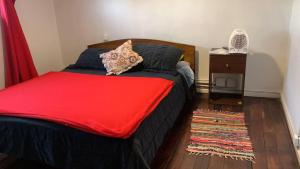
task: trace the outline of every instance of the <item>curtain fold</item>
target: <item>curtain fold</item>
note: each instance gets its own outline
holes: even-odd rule
[[[3,36],[4,53],[5,65],[5,83],[6,87],[8,87],[20,83],[38,76],[36,69],[33,62],[32,57],[21,26],[17,13],[15,9],[14,4],[16,0],[0,0],[0,9],[2,26]]]

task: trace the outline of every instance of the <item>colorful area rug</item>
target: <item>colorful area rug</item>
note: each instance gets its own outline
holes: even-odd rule
[[[221,157],[230,157],[236,159],[246,160],[254,162],[254,156],[252,144],[250,140],[245,122],[244,113],[226,112],[222,112],[206,111],[198,110],[193,112],[193,117],[191,127],[191,134],[190,143],[186,149],[190,154],[197,155],[217,155]]]

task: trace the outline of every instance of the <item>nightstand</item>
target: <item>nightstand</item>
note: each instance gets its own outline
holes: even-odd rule
[[[209,73],[209,94],[210,102],[214,104],[242,105],[243,101],[245,81],[245,72],[246,68],[247,54],[210,54]]]

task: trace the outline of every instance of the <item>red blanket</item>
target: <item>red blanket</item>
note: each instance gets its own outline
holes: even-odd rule
[[[37,78],[1,91],[0,92],[0,115],[3,115],[41,119],[51,121],[70,126],[88,132],[101,135],[119,138],[128,138],[138,128],[141,123],[156,107],[160,102],[169,92],[172,89],[173,83],[172,81],[159,78],[133,77],[125,77],[90,75],[85,74],[62,72],[51,72]]]

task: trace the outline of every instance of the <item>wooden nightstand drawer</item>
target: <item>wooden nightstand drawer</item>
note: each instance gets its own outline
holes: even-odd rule
[[[226,55],[222,56],[218,55],[211,55],[210,60],[210,72],[213,73],[242,73],[242,75],[245,71],[246,63],[246,56],[240,55]]]

